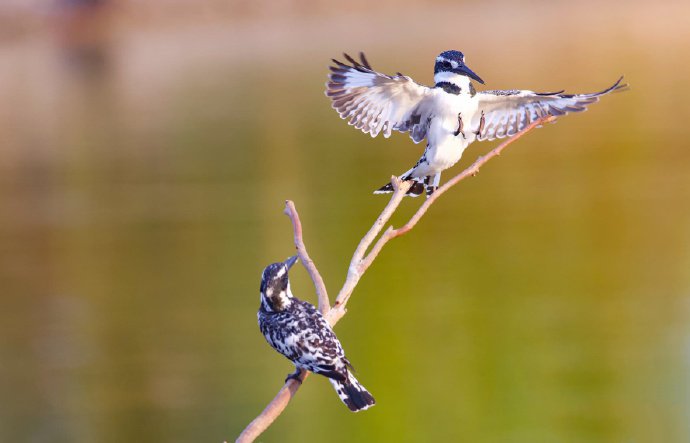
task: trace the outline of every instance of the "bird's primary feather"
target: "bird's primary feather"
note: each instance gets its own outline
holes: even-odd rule
[[[353,64],[351,66],[334,59],[327,84],[326,95],[331,98],[333,107],[343,119],[348,119],[350,124],[375,138],[381,132],[387,139],[393,130],[409,133],[415,143],[422,141],[426,136],[431,110],[430,96],[431,88],[416,83],[409,77],[399,73],[393,76],[380,73],[373,70],[362,53],[360,63],[345,54],[345,58]]]
[[[491,140],[513,135],[522,130],[534,121],[543,117],[552,116],[558,117],[573,112],[581,112],[586,110],[587,106],[598,101],[601,96],[616,91],[625,90],[629,85],[621,84],[623,77],[621,77],[610,87],[598,92],[586,94],[562,94],[563,91],[550,93],[538,93],[527,90],[500,90],[482,91],[477,94],[478,104],[478,109],[484,112],[485,120],[483,129],[477,137],[477,141]],[[479,126],[481,114],[473,116],[472,126]]]

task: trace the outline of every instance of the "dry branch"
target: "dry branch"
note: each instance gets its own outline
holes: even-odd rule
[[[330,310],[330,303],[325,285],[321,276],[318,270],[308,254],[303,240],[302,227],[297,211],[293,202],[288,199],[285,204],[284,213],[291,219],[293,227],[295,245],[299,258],[301,262],[308,272],[312,280],[316,290],[318,301],[318,309],[324,315]]]
[[[396,230],[390,225],[374,244],[374,241],[400,205],[412,182],[402,182],[397,176],[390,178],[394,191],[388,203],[370,229],[361,240],[352,257],[345,282],[336,299],[333,307],[329,309],[329,300],[324,283],[316,267],[307,252],[303,240],[301,223],[293,201],[286,201],[285,214],[289,216],[293,225],[294,241],[300,260],[307,270],[315,286],[319,303],[319,309],[332,327],[346,314],[346,305],[361,277],[373,262],[387,242],[410,231],[438,198],[449,189],[467,177],[476,175],[480,168],[490,160],[498,155],[514,141],[533,129],[545,123],[554,121],[555,117],[550,116],[535,121],[521,131],[505,141],[485,155],[480,157],[470,166],[449,180],[428,198],[424,202],[406,224]],[[287,381],[267,407],[242,431],[235,443],[246,443],[254,441],[259,435],[265,431],[282,412],[302,384],[292,379]],[[308,371],[302,371],[301,380],[307,379]]]

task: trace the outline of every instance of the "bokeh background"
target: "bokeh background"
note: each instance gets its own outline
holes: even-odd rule
[[[422,151],[404,135],[375,140],[350,128],[331,109],[322,92],[330,57],[365,50],[375,69],[402,73],[431,84],[433,59],[441,50],[460,49],[488,87],[587,92],[603,89],[623,73],[633,88],[532,133],[441,199],[411,233],[389,244],[362,280],[337,331],[361,380],[377,398],[378,406],[362,414],[349,414],[324,379],[312,377],[261,442],[445,441],[500,442],[690,442],[690,138],[689,106],[690,7],[687,2],[397,1],[84,0],[4,0],[0,5],[0,442],[231,441],[276,393],[292,366],[266,345],[255,324],[262,267],[293,254],[291,226],[282,212],[284,199],[294,199],[302,217],[307,244],[333,297],[342,283],[353,250],[387,200],[370,192],[414,163]],[[305,271],[297,266],[292,289],[304,299],[316,299]],[[469,148],[455,173],[496,144],[476,144]],[[409,199],[393,220],[398,226],[421,202]]]

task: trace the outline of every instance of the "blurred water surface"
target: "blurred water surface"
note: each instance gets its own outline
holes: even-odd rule
[[[232,439],[277,392],[291,365],[266,345],[256,326],[259,277],[264,266],[292,254],[291,227],[281,208],[286,197],[295,201],[302,217],[307,245],[334,297],[355,247],[387,200],[369,192],[416,161],[421,149],[402,135],[378,140],[356,132],[337,117],[322,94],[328,60],[343,51],[366,50],[374,67],[386,72],[401,71],[428,85],[434,56],[443,49],[460,49],[488,87],[587,92],[604,88],[624,72],[633,90],[610,96],[584,114],[566,117],[526,137],[439,201],[412,233],[389,244],[360,284],[337,331],[364,384],[376,395],[378,406],[363,414],[349,414],[323,379],[312,378],[261,441],[312,441],[681,442],[689,440],[690,198],[687,57],[690,46],[684,5],[669,3],[662,9],[633,2],[625,12],[606,5],[559,6],[550,3],[529,11],[497,2],[463,7],[446,4],[424,9],[305,13],[226,19],[189,27],[136,25],[87,14],[45,30],[5,39],[0,48],[0,441],[219,441]],[[313,302],[313,288],[299,266],[293,276],[293,291]],[[495,144],[473,144],[455,172]],[[410,199],[393,221],[399,225],[421,202]]]

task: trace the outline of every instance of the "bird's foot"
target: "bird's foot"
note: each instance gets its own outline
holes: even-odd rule
[[[426,195],[428,199],[438,188],[438,186],[427,186],[426,189]]]
[[[476,137],[479,138],[484,130],[485,122],[485,115],[483,110],[481,113],[481,116],[479,126],[476,132],[475,133]]]
[[[464,133],[463,130],[464,125],[463,122],[461,114],[459,112],[458,117],[458,129],[453,133],[455,137],[461,134],[464,140],[466,138]]]
[[[425,185],[421,182],[413,178],[409,178],[403,181],[411,181],[412,183],[409,189],[406,194],[415,197],[420,195],[423,193]]]
[[[285,384],[286,383],[291,379],[296,381],[301,384],[302,382],[301,375],[302,377],[302,370],[298,368],[296,368],[296,370],[292,373],[288,374],[285,380]]]

